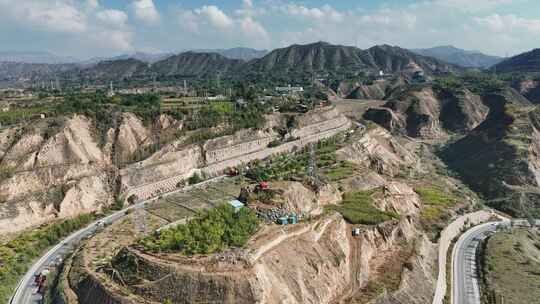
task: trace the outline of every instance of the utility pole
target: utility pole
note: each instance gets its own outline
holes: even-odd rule
[[[321,182],[317,170],[316,151],[315,147],[315,143],[310,143],[309,146],[309,162],[307,170],[308,175],[312,181],[314,186],[318,189],[321,184]]]
[[[55,85],[57,90],[60,91],[60,86],[58,76],[55,76]]]
[[[134,221],[136,233],[140,236],[146,235],[147,231],[147,213],[145,209],[146,205],[144,205],[139,208],[136,209],[134,216]]]

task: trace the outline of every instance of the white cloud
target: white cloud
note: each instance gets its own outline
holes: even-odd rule
[[[245,36],[260,46],[268,45],[270,41],[270,37],[268,33],[264,27],[259,23],[251,18],[248,17],[240,21],[240,26]]]
[[[185,30],[191,33],[198,33],[199,31],[199,26],[200,20],[199,16],[195,14],[192,10],[186,10],[180,9],[177,14],[178,20],[178,24]]]
[[[132,9],[136,18],[142,22],[149,25],[153,25],[157,24],[160,20],[160,15],[155,5],[154,4],[153,0],[135,0],[132,4]]]
[[[289,15],[297,17],[299,16],[311,19],[327,20],[337,22],[343,21],[344,14],[336,10],[328,4],[318,7],[309,8],[305,6],[296,4],[289,4],[282,7],[282,12]]]
[[[0,37],[9,43],[10,47],[26,48],[27,44],[20,33],[32,34],[38,32],[43,38],[36,45],[27,47],[55,50],[66,53],[74,50],[74,54],[105,54],[152,47],[165,50],[192,48],[232,47],[240,45],[262,48],[272,48],[294,43],[307,43],[320,40],[365,48],[378,44],[386,43],[411,48],[446,44],[501,55],[508,51],[515,53],[537,47],[537,42],[530,37],[540,37],[540,17],[530,13],[540,7],[535,0],[420,0],[408,6],[394,1],[378,8],[362,9],[364,1],[357,1],[359,8],[338,9],[329,4],[316,6],[305,0],[236,0],[234,8],[207,4],[221,1],[204,1],[196,8],[183,8],[178,4],[167,11],[159,12],[154,0],[122,0],[129,3],[127,12],[109,7],[110,1],[90,0],[19,0],[0,0]],[[153,27],[136,27],[130,22],[139,22]],[[530,12],[521,14],[520,7],[530,7]]]
[[[32,0],[20,1],[15,5],[9,0],[0,0],[0,30],[6,22],[11,26],[31,33],[39,31],[44,38],[50,42],[47,48],[54,52],[62,53],[75,50],[77,54],[70,54],[75,55],[89,52],[95,54],[111,52],[122,52],[133,49],[134,32],[129,27],[127,14],[120,10],[101,8],[99,1],[51,0]],[[21,47],[30,49],[34,46],[25,45]],[[43,46],[38,46],[43,49]]]
[[[86,0],[86,7],[90,10],[94,10],[98,8],[99,8],[100,4],[99,6],[99,1],[97,0]]]
[[[103,23],[104,24],[109,25],[113,27],[125,27],[127,23],[128,18],[127,14],[123,11],[111,9],[107,9],[109,10],[105,10],[99,11],[96,15],[97,19]]]
[[[493,32],[504,32],[519,31],[523,33],[536,34],[540,34],[540,19],[527,19],[518,17],[514,15],[504,15],[494,14],[484,17],[475,17],[474,20],[481,26],[485,27],[489,30]]]
[[[0,15],[4,15],[3,17],[16,23],[20,23],[24,26],[28,26],[40,31],[47,31],[65,33],[75,33],[85,31],[87,26],[85,17],[73,3],[67,0],[49,1],[39,1],[35,0],[21,1],[14,4],[6,0],[0,1]]]
[[[224,30],[230,29],[233,25],[233,20],[228,16],[221,10],[217,6],[211,5],[206,5],[194,11],[201,16],[205,17],[210,23],[210,24],[219,29]]]
[[[115,30],[104,30],[102,31],[97,31],[89,35],[91,43],[106,47],[109,50],[117,52],[129,52],[134,51],[133,42],[133,33],[129,31]]]
[[[501,6],[505,5],[512,4],[512,2],[517,2],[514,0],[435,0],[434,4],[448,7],[449,8],[473,12],[477,12],[492,9]]]

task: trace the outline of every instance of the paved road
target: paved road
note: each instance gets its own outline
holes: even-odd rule
[[[496,231],[497,226],[503,222],[490,222],[473,227],[461,236],[456,243],[453,249],[452,256],[452,304],[480,304],[480,292],[478,282],[476,259],[476,253],[481,240],[488,236],[488,234]]]
[[[72,234],[47,252],[31,267],[20,281],[12,298],[9,304],[30,304],[37,303],[41,297],[36,293],[37,289],[33,281],[34,275],[39,273],[45,269],[54,267],[59,262],[74,249],[81,240],[92,235],[99,229],[101,225],[108,225],[122,218],[126,215],[126,211],[132,209],[134,210],[144,208],[147,204],[156,200],[161,196],[167,196],[179,192],[185,191],[224,179],[227,176],[220,176],[192,186],[188,186],[144,201],[139,202],[125,209],[116,212],[106,217],[94,222],[88,226]]]
[[[510,219],[504,219],[503,221],[497,222],[491,222],[476,226],[470,229],[461,236],[456,243],[453,249],[452,256],[452,304],[481,304],[476,261],[476,253],[481,240],[485,238],[491,233],[495,232],[498,225],[510,225]],[[511,220],[515,226],[529,227],[529,223],[524,219]],[[540,220],[536,220],[536,225],[540,225]]]

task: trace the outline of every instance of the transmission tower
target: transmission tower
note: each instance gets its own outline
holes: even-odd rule
[[[56,90],[61,91],[60,87],[60,83],[59,82],[58,76],[55,76],[55,84]]]
[[[137,208],[134,214],[134,219],[135,229],[136,233],[140,236],[147,234],[147,221],[148,221],[147,217],[148,217],[147,213],[145,209],[145,205],[144,205],[140,207],[142,208]]]
[[[307,170],[308,175],[312,182],[315,187],[317,188],[322,184],[318,174],[317,165],[316,154],[315,143],[311,143],[310,145],[309,143],[309,162]]]

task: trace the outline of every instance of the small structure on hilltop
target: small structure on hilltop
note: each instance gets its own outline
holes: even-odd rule
[[[288,223],[288,217],[286,216],[285,216],[278,218],[277,223],[277,224],[282,225],[287,225]]]
[[[426,78],[424,72],[422,71],[415,71],[412,77],[413,84],[414,83],[424,83],[426,82]]]
[[[236,199],[234,200],[232,200],[228,202],[235,210],[235,212],[237,212],[242,208],[245,206],[242,202]]]
[[[298,222],[298,216],[294,213],[292,213],[289,217],[289,223],[292,224],[297,224]]]
[[[279,225],[286,225],[290,224],[293,225],[298,223],[298,216],[294,212],[289,215],[286,215],[278,218],[276,222]]]

